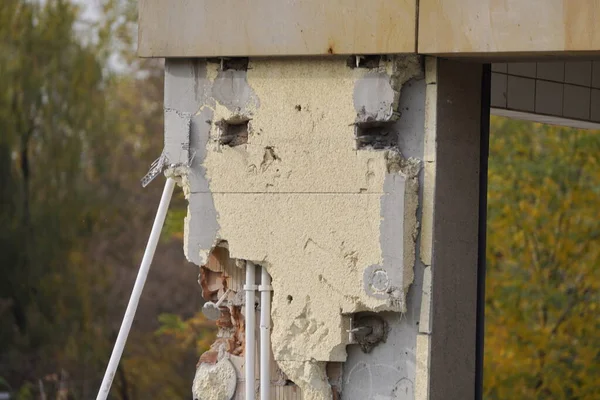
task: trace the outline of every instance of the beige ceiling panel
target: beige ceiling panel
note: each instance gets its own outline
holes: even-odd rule
[[[416,0],[189,0],[139,0],[139,55],[143,57],[190,57],[297,55],[412,53],[416,51]]]
[[[472,54],[476,55],[500,53],[528,54],[534,52],[540,55],[544,54],[590,52],[600,53],[600,30],[598,26],[600,19],[600,0],[420,0],[419,13],[419,29],[418,52],[428,54]]]

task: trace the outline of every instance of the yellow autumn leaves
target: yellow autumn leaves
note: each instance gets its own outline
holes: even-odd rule
[[[597,314],[600,297],[600,152],[600,132],[579,130],[497,118],[492,118],[491,130],[488,205],[488,266],[486,291],[485,399],[600,399],[600,319]]]

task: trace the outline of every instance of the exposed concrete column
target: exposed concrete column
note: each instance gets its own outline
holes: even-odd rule
[[[248,260],[268,269],[273,278],[273,376],[285,376],[272,384],[279,399],[294,400],[302,390],[302,400],[327,400],[341,396],[344,400],[441,399],[471,399],[474,393],[480,95],[481,66],[429,59],[426,77],[419,56],[363,57],[359,58],[235,59],[213,63],[202,60],[167,60],[165,92],[166,157],[191,166],[171,172],[180,177],[189,203],[184,249],[189,260],[203,267],[200,281],[205,299],[214,300],[231,288],[219,339],[201,359],[194,387],[206,394],[241,392],[244,343],[240,318],[244,305],[238,295],[244,282],[236,261]],[[216,373],[233,370],[230,381],[217,384]]]
[[[417,398],[433,400],[452,399],[473,399],[475,394],[478,231],[481,99],[482,65],[429,58],[426,64],[427,98],[427,112],[425,136],[425,173],[421,253],[422,261],[432,269],[425,272],[424,292],[430,292],[430,304],[424,301],[421,313],[420,330],[417,348],[418,364],[430,372],[419,376],[429,381],[420,383],[421,390]]]

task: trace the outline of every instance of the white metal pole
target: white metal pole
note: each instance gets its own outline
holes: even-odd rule
[[[111,386],[123,352],[125,344],[133,322],[140,298],[159,239],[162,228],[164,223],[175,184],[174,179],[168,178],[165,185],[151,232],[140,267],[130,298],[107,368],[98,394],[96,400],[105,400],[109,394]]]
[[[261,285],[258,287],[261,294],[260,330],[260,400],[270,400],[271,376],[270,378],[271,364],[271,342],[270,338],[271,330],[271,293],[272,289],[271,284],[271,278],[264,265],[261,269]]]
[[[245,295],[245,400],[255,400],[255,327],[256,323],[255,308],[255,293],[256,289],[255,280],[255,266],[251,261],[246,261],[246,284],[244,285]]]

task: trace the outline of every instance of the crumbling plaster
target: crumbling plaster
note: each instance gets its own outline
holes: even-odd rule
[[[419,160],[405,157],[396,149],[356,149],[354,129],[358,121],[392,121],[399,118],[398,103],[402,85],[422,72],[416,57],[396,57],[382,61],[378,69],[349,68],[343,58],[315,59],[252,59],[247,71],[221,70],[221,64],[201,61],[167,60],[165,106],[167,111],[173,109],[189,120],[189,131],[165,131],[165,138],[171,143],[181,137],[182,148],[189,147],[190,167],[179,171],[189,205],[185,236],[185,249],[188,259],[200,265],[206,263],[209,252],[219,240],[227,240],[231,257],[250,260],[267,268],[273,279],[272,340],[274,357],[288,377],[302,388],[304,399],[329,399],[332,393],[325,379],[325,361],[345,361],[350,314],[361,311],[385,311],[406,312],[406,293],[413,279],[417,222]],[[248,119],[249,138],[247,144],[234,147],[224,146],[219,142],[223,122]]]
[[[194,400],[230,400],[235,393],[237,380],[234,367],[228,358],[224,357],[214,364],[202,363],[198,366],[193,383],[192,392]]]

